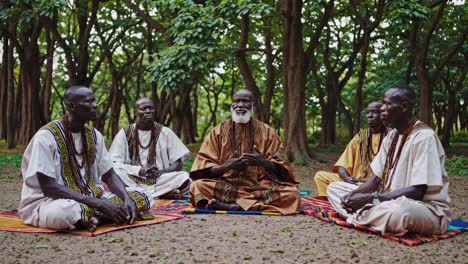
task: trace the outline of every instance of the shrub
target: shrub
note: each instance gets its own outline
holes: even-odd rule
[[[453,134],[450,139],[451,142],[468,142],[468,130],[462,130],[464,131],[460,131]]]
[[[449,175],[453,175],[468,176],[468,157],[461,155],[455,155],[450,158],[446,160],[445,165],[447,171]]]
[[[15,154],[1,154],[0,157],[0,167],[11,166],[17,167],[17,168],[21,167],[22,155],[22,154],[17,153]]]

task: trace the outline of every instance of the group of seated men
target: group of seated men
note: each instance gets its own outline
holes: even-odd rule
[[[156,198],[177,199],[188,191],[191,204],[197,208],[221,210],[249,210],[273,212],[289,215],[297,212],[301,200],[297,182],[287,159],[282,153],[282,144],[274,129],[252,117],[254,97],[251,91],[241,89],[232,96],[231,118],[216,126],[205,139],[195,159],[190,174],[181,170],[183,161],[190,152],[171,130],[154,121],[154,106],[151,100],[143,98],[136,102],[136,121],[118,132],[108,153],[101,133],[86,123],[97,118],[98,112],[93,92],[85,86],[73,86],[66,90],[64,97],[67,110],[61,119],[50,122],[35,134],[24,153],[22,164],[23,184],[19,212],[25,224],[51,229],[73,229],[81,226],[93,232],[100,223],[132,224],[136,219],[153,219],[150,209]],[[406,86],[394,86],[386,92],[383,103],[373,102],[367,107],[366,116],[369,128],[359,132],[348,145],[345,151],[333,168],[334,173],[318,172],[314,179],[319,196],[327,196],[334,208],[351,223],[369,225],[380,231],[398,235],[408,232],[429,233],[442,233],[446,231],[451,217],[448,193],[448,178],[444,168],[444,151],[434,131],[413,116],[412,111],[416,102],[416,94]]]

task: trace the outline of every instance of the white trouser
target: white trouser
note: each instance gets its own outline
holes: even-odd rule
[[[343,208],[341,202],[342,197],[358,187],[357,185],[351,184],[344,182],[335,182],[330,184],[327,190],[327,195],[329,200],[335,209],[337,211],[347,218],[347,222],[352,224],[369,225],[380,231],[397,236],[401,236],[409,232],[428,234],[438,234],[446,232],[450,221],[448,218],[437,215],[426,206],[424,202],[411,199],[402,196],[393,200],[383,202],[364,211],[359,210],[353,214],[349,214]]]

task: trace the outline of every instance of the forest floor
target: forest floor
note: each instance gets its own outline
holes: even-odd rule
[[[185,218],[155,225],[118,231],[91,238],[66,234],[33,234],[0,232],[0,263],[317,263],[468,263],[468,238],[465,233],[453,238],[412,247],[406,246],[372,234],[327,223],[306,215],[283,216],[209,215],[187,215]],[[318,170],[329,170],[339,156],[344,146],[321,149],[316,156],[317,160],[309,163],[295,164],[294,170],[301,183],[301,189],[312,190],[314,195],[313,176]],[[8,210],[16,207],[19,203],[21,188],[20,169],[15,165],[0,166],[0,211]],[[468,221],[468,175],[450,175],[451,182],[450,191],[455,216]],[[455,154],[464,156],[468,155],[466,146],[455,150]],[[3,149],[0,154],[14,154]],[[196,146],[190,149],[196,150]]]

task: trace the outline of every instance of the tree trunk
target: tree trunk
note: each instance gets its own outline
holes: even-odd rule
[[[428,21],[430,22],[426,25],[420,25],[421,21],[418,19],[412,21],[408,36],[412,59],[416,72],[416,76],[418,80],[420,114],[419,119],[430,126],[434,125],[433,121],[432,102],[433,85],[443,65],[436,65],[436,69],[435,73],[431,75],[429,72],[427,64],[427,56],[431,39],[441,19],[448,1],[436,1],[434,6],[428,6],[428,8],[437,8],[437,9],[433,16]],[[440,61],[446,64],[446,58]],[[425,28],[425,31],[420,30],[420,28]]]
[[[432,85],[430,81],[429,73],[427,68],[425,54],[421,51],[415,50],[413,56],[413,62],[415,66],[417,79],[418,79],[419,95],[419,100],[420,114],[419,119],[430,126],[434,125],[432,117],[433,114],[432,109],[432,95],[433,89]]]
[[[450,148],[450,138],[452,129],[457,120],[458,114],[464,111],[464,107],[466,110],[466,101],[464,105],[460,105],[459,99],[457,103],[457,91],[459,91],[463,88],[466,77],[467,67],[468,66],[464,65],[460,76],[457,80],[453,88],[449,80],[444,80],[448,93],[448,108],[446,114],[444,118],[444,123],[442,135],[442,145],[446,148]]]
[[[42,114],[41,119],[43,124],[50,122],[51,118],[51,109],[50,104],[51,94],[51,90],[53,78],[52,73],[53,75],[53,66],[55,46],[55,41],[49,32],[46,32],[47,49],[46,68],[42,88],[42,93],[40,102],[41,104]]]
[[[40,96],[41,86],[40,82],[41,72],[41,64],[42,66],[38,42],[42,26],[39,21],[36,21],[29,29],[23,30],[20,36],[22,47],[19,52],[20,66],[20,78],[22,93],[20,106],[21,118],[19,121],[18,138],[18,143],[26,145],[36,132],[43,124],[42,119],[41,121],[42,110],[40,106]]]
[[[119,130],[119,123],[121,104],[121,98],[122,96],[120,88],[121,78],[121,73],[117,72],[112,72],[112,89],[114,96],[112,97],[111,110],[111,127],[110,131],[113,139],[118,132]]]
[[[284,77],[283,85],[284,95],[284,107],[283,111],[284,125],[284,136],[285,150],[286,154],[291,161],[301,158],[309,159],[310,155],[307,144],[306,132],[305,109],[305,67],[301,20],[302,14],[302,0],[281,0],[282,26],[282,38]]]
[[[80,12],[76,12],[78,24],[78,39],[72,44],[68,44],[66,40],[68,38],[62,36],[57,27],[58,16],[51,18],[44,16],[40,18],[44,25],[53,35],[58,45],[63,49],[65,60],[65,64],[67,71],[69,85],[80,85],[89,86],[97,73],[105,57],[106,56],[101,56],[91,68],[89,57],[89,48],[91,33],[97,22],[97,13],[99,8],[100,0],[92,0],[90,5],[89,0],[76,0],[74,8]]]
[[[269,122],[265,119],[266,117],[264,111],[260,92],[256,82],[246,58],[246,51],[248,42],[249,32],[249,18],[248,14],[246,15],[242,15],[240,25],[241,23],[241,29],[238,47],[238,49],[235,53],[235,59],[238,65],[241,74],[243,78],[246,89],[252,92],[254,96],[254,100],[255,114],[256,118],[263,122]]]
[[[447,111],[444,117],[444,123],[442,131],[442,138],[441,142],[444,147],[446,149],[450,147],[450,140],[451,130],[455,121],[456,121],[456,90],[450,87],[447,87],[448,96],[448,100]]]
[[[175,103],[175,99],[172,104],[171,114],[172,118],[173,130],[178,136],[182,136],[182,130],[185,119],[190,117],[185,116],[187,115],[187,108],[191,108],[190,100],[191,86],[192,85],[185,84],[180,88],[179,95],[179,99],[176,105]]]
[[[333,73],[329,72],[327,75],[327,79],[326,86],[327,96],[326,105],[322,109],[322,121],[321,144],[324,145],[335,144],[336,136],[336,116],[338,105],[338,100],[337,81]]]
[[[7,119],[7,144],[9,149],[15,148],[17,143],[16,142],[16,125],[15,121],[16,117],[15,106],[15,99],[14,76],[14,67],[15,63],[14,54],[14,46],[10,40],[8,47],[7,54],[8,58],[6,62],[7,66],[7,109],[6,113]],[[16,31],[16,27],[13,23],[9,23],[8,27],[10,32]]]
[[[367,66],[367,57],[369,46],[369,42],[370,34],[365,34],[363,37],[363,44],[360,51],[360,66],[358,76],[358,80],[356,89],[355,102],[353,131],[352,134],[356,134],[360,130],[360,126],[362,106],[363,101],[362,94],[365,78]]]
[[[0,109],[1,113],[3,113],[0,117],[0,139],[7,139],[7,126],[8,114],[7,110],[8,88],[8,74],[9,60],[8,62],[9,56],[9,40],[7,34],[1,34],[2,40],[2,62],[0,72]]]
[[[274,91],[275,83],[276,70],[274,64],[274,57],[272,43],[272,25],[271,20],[267,15],[264,20],[265,27],[264,31],[265,43],[265,55],[266,79],[265,86],[266,84],[266,89],[263,101],[264,123],[265,122],[269,124],[271,112],[271,103]]]
[[[343,114],[345,118],[346,126],[348,134],[348,138],[350,139],[354,136],[353,129],[353,122],[351,114],[349,110],[347,109],[346,108],[345,104],[343,103],[341,97],[338,98],[338,103],[339,111]]]

